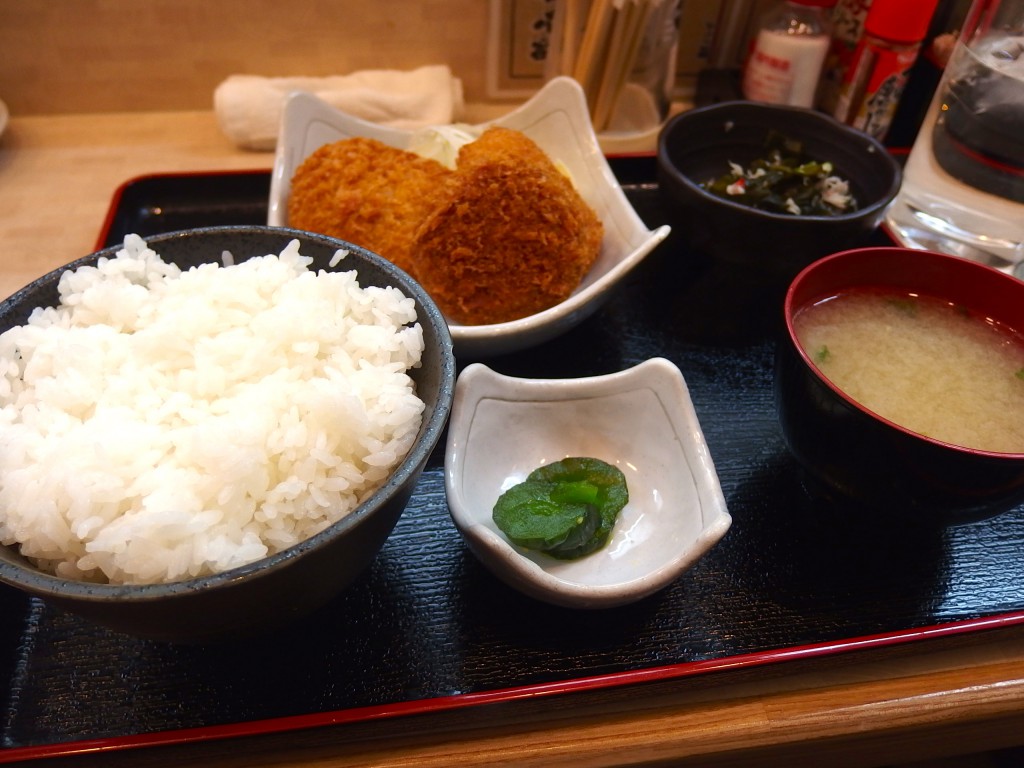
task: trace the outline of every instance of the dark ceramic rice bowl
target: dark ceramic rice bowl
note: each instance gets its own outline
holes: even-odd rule
[[[294,546],[250,564],[214,575],[164,584],[130,585],[94,584],[60,578],[37,569],[12,546],[0,546],[0,582],[117,631],[158,640],[197,642],[239,636],[280,627],[323,606],[357,577],[370,564],[396,525],[446,424],[454,390],[455,364],[450,333],[439,311],[424,290],[406,274],[370,251],[329,237],[284,228],[261,226],[233,226],[196,229],[148,237],[146,243],[166,260],[184,268],[219,259],[223,251],[230,251],[236,262],[255,256],[280,253],[293,238],[299,240],[301,253],[313,259],[312,269],[331,269],[328,262],[340,247],[350,252],[336,270],[357,270],[360,286],[396,286],[415,300],[418,320],[423,329],[425,349],[421,366],[409,372],[426,407],[416,442],[385,483],[355,510],[322,532]],[[24,323],[35,306],[53,306],[58,302],[57,284],[63,271],[93,264],[102,256],[113,257],[119,246],[88,255],[40,278],[0,303],[0,332]]]

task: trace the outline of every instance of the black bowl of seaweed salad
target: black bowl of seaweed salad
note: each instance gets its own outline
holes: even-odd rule
[[[659,186],[672,221],[694,250],[735,269],[741,269],[784,286],[806,265],[831,253],[861,244],[876,230],[901,184],[901,166],[876,139],[813,110],[734,100],[686,111],[669,120],[660,134],[657,157]]]

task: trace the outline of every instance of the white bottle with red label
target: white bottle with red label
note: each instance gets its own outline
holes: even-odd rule
[[[765,13],[754,39],[743,71],[742,90],[745,98],[755,101],[804,107],[813,107],[824,61],[830,45],[830,27],[828,12],[837,0],[784,0]]]

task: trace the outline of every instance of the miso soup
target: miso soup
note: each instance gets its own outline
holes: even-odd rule
[[[793,321],[798,340],[824,376],[853,400],[879,415],[910,430],[941,441],[980,450],[1014,453],[1024,452],[1024,339],[1016,332],[958,306],[926,296],[865,291],[844,293],[799,310]]]

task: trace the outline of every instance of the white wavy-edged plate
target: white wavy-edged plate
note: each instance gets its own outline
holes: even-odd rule
[[[556,605],[580,608],[605,608],[629,603],[650,595],[672,583],[722,538],[731,524],[721,486],[681,372],[671,361],[656,357],[619,373],[579,379],[524,379],[505,376],[478,362],[466,367],[457,380],[446,445],[445,478],[448,506],[453,520],[471,551],[501,580],[532,597]],[[594,457],[619,467],[626,476],[629,498],[605,547],[578,560],[562,561],[511,544],[492,521],[492,510],[502,491],[523,480],[534,468],[571,456]]]
[[[626,198],[601,149],[591,124],[582,87],[570,77],[553,78],[527,102],[502,117],[474,128],[496,125],[524,132],[555,161],[564,165],[584,199],[593,207],[606,227],[599,258],[574,294],[557,306],[531,316],[506,323],[472,326],[449,323],[456,354],[462,358],[482,358],[521,350],[554,338],[593,314],[612,289],[670,233],[667,224],[650,231]],[[292,175],[303,160],[322,145],[345,138],[363,135],[405,150],[414,134],[369,122],[340,111],[310,93],[298,92],[289,95],[284,107],[271,180],[268,225],[287,226],[287,203]]]

